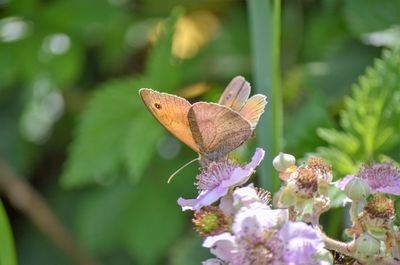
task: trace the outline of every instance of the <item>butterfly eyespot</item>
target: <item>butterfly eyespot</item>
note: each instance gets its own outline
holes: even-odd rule
[[[160,109],[161,109],[161,105],[157,103],[154,104],[155,108]]]

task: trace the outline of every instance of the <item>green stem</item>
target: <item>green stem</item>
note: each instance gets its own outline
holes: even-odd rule
[[[249,21],[251,34],[253,69],[253,76],[256,93],[267,94],[269,103],[263,116],[260,120],[257,131],[257,135],[258,145],[267,150],[267,156],[261,166],[259,183],[262,187],[274,191],[279,188],[279,180],[277,177],[277,173],[272,166],[272,160],[282,149],[282,130],[283,122],[282,99],[280,73],[280,58],[281,0],[274,0],[273,9],[270,1],[264,0],[247,0],[249,16]]]
[[[272,149],[274,156],[280,152],[283,147],[283,104],[281,86],[281,66],[280,62],[281,28],[281,0],[274,0],[273,22],[272,55],[272,100],[271,104],[272,112],[272,120],[273,128],[272,126],[273,136],[274,143],[273,141]]]

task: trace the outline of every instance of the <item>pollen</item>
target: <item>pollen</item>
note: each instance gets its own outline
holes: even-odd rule
[[[214,162],[209,165],[206,169],[202,170],[200,174],[197,177],[197,182],[196,184],[199,190],[208,190],[214,188],[220,184],[221,182],[230,178],[231,174],[237,166],[233,162],[229,161],[224,161],[222,162]]]
[[[395,215],[395,209],[394,202],[390,199],[389,199],[382,194],[380,194],[373,196],[373,197],[368,203],[365,207],[364,210],[370,217],[374,218],[378,218],[387,220],[391,220]]]
[[[332,172],[332,169],[330,165],[327,165],[323,159],[315,157],[311,157],[307,162],[308,168],[313,169],[320,172],[322,174],[328,174]]]
[[[298,175],[296,181],[296,183],[300,189],[304,190],[308,190],[311,192],[316,192],[318,187],[318,181],[317,176],[313,170],[303,167],[302,167],[298,169]]]
[[[221,233],[229,230],[231,222],[230,217],[226,216],[222,211],[222,210],[215,206],[206,206],[199,211],[195,212],[192,221],[195,226],[195,230],[199,233],[200,236],[204,237]]]

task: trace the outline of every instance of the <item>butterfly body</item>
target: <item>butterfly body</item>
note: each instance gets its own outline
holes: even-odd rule
[[[213,161],[219,161],[223,159],[232,151],[241,145],[252,136],[255,127],[263,111],[266,104],[265,96],[261,95],[256,95],[248,99],[250,92],[250,85],[241,77],[235,77],[226,88],[218,103],[199,102],[192,104],[185,99],[174,95],[159,92],[151,89],[143,88],[139,92],[146,106],[156,119],[169,131],[176,137],[200,155],[201,165],[206,165]]]

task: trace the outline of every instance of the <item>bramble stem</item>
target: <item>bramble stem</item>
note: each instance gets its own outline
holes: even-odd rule
[[[320,235],[324,242],[327,249],[336,251],[337,252],[353,258],[357,260],[358,258],[356,254],[355,242],[354,240],[346,243],[331,238],[324,233],[319,227],[315,227],[315,228],[320,234]],[[397,258],[383,257],[376,257],[371,260],[371,264],[392,265],[398,265],[400,264],[400,260],[396,259]]]

